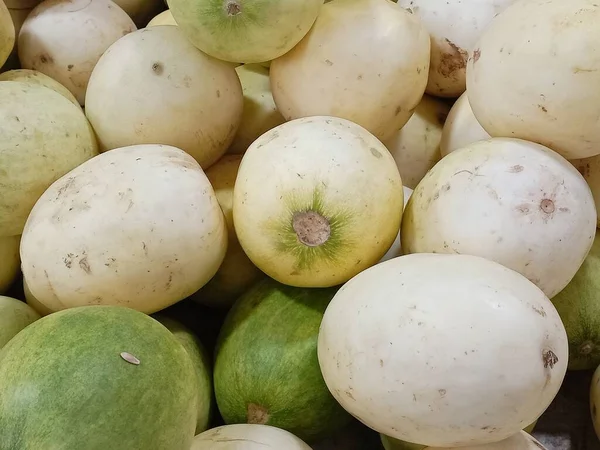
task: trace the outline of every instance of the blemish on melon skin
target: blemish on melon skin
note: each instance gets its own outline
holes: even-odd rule
[[[127,362],[133,365],[140,365],[140,360],[133,355],[127,352],[120,352],[120,357]]]

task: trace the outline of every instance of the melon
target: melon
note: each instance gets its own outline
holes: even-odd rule
[[[245,64],[235,68],[242,86],[244,99],[243,113],[241,123],[233,141],[227,152],[237,154],[244,153],[251,144],[260,136],[271,129],[286,122],[277,109],[272,96],[268,69],[258,64]]]
[[[54,79],[38,71],[27,69],[15,69],[0,74],[0,81],[18,81],[30,84],[44,86],[60,94],[70,101],[78,107],[81,106],[73,94],[64,86]]]
[[[451,108],[443,127],[440,145],[440,154],[443,157],[455,150],[459,149],[477,141],[490,139],[491,137],[483,128],[474,115],[470,106],[467,93],[463,93],[456,101]]]
[[[257,284],[239,299],[229,313],[221,330],[216,349],[214,375],[215,393],[219,411],[227,424],[244,423],[269,425],[285,429],[302,439],[309,441],[324,437],[345,425],[350,418],[330,394],[323,380],[317,359],[317,339],[322,316],[336,289],[318,289],[296,288],[282,285],[273,280],[265,279]]]
[[[225,61],[245,63],[258,63],[276,58],[290,51],[307,33],[315,21],[324,0],[264,0],[259,2],[251,0],[228,0],[215,2],[211,0],[168,0],[168,4],[174,18],[187,37],[197,48],[214,57]]]
[[[18,45],[19,59],[23,68],[37,70],[60,82],[75,96],[80,104],[84,104],[86,90],[91,73],[102,54],[118,39],[137,29],[132,19],[118,6],[110,0],[46,0],[33,9],[23,24],[19,34]]]
[[[123,450],[135,448],[150,450],[189,450],[194,436],[197,412],[196,374],[186,350],[168,330],[149,316],[129,308],[113,306],[87,306],[59,312],[37,320],[17,335],[4,347],[0,362],[0,425],[3,447],[28,449],[79,448],[85,443],[86,448]]]
[[[0,134],[3,138],[0,142],[0,166],[6,170],[0,170],[0,185],[5,186],[0,197],[0,236],[20,235],[28,215],[37,200],[52,183],[72,169],[96,155],[98,151],[94,133],[80,107],[77,107],[61,95],[45,87],[21,82],[0,82]]]
[[[266,425],[254,424],[231,424],[217,427],[200,434],[195,437],[190,450],[263,450],[267,449],[290,450],[312,450],[309,446],[299,438],[288,432],[282,429]]]
[[[91,76],[86,97],[86,114],[97,134],[102,151],[137,144],[163,144],[178,147],[192,155],[204,169],[216,162],[226,151],[233,139],[241,121],[243,105],[242,88],[234,68],[229,64],[210,57],[195,48],[181,32],[179,27],[169,26],[158,26],[143,29],[125,36],[109,48],[100,59]]]
[[[177,25],[170,10],[166,10],[155,16],[152,20],[150,20],[145,28],[149,27],[163,25]]]
[[[197,419],[195,433],[199,434],[207,430],[212,417],[213,401],[212,376],[212,369],[208,353],[203,345],[200,341],[191,331],[178,321],[166,316],[162,314],[157,314],[152,317],[159,322],[169,330],[177,339],[187,352],[190,358],[197,377],[196,388],[198,396],[198,402]]]
[[[412,190],[441,157],[440,152],[440,144],[443,126],[450,109],[447,103],[430,96],[424,95],[408,122],[389,139],[383,142],[394,157],[404,185]]]
[[[551,300],[558,311],[565,326],[569,340],[569,370],[585,370],[594,369],[600,365],[600,239],[598,230],[592,248],[582,265],[568,285]]]
[[[3,1],[0,1],[0,67],[2,67],[12,52],[15,44],[15,29],[11,15],[7,7]]]
[[[525,431],[522,431],[508,438],[501,441],[482,445],[476,445],[467,447],[466,450],[546,450],[546,448],[536,439]],[[465,449],[465,447],[427,447],[426,450],[458,450]]]
[[[595,202],[596,210],[600,212],[600,155],[598,155],[593,157],[573,160],[570,161],[582,175],[587,182],[592,192]],[[598,226],[600,226],[600,215],[598,221]]]
[[[301,287],[330,287],[343,283],[359,272],[379,261],[391,246],[397,235],[402,215],[403,201],[402,181],[392,156],[385,146],[364,128],[348,120],[326,116],[317,116],[290,121],[265,133],[252,144],[243,157],[234,188],[233,211],[234,223],[238,238],[245,252],[258,268],[281,283]]]
[[[252,263],[243,250],[238,240],[233,221],[233,191],[236,178],[242,157],[241,155],[226,155],[207,170],[206,174],[214,190],[220,206],[224,214],[227,227],[228,242],[226,255],[217,272],[205,286],[192,296],[195,301],[209,306],[229,308],[236,299],[262,276],[262,272]]]
[[[22,301],[10,297],[0,296],[0,350],[15,336],[22,330],[37,320],[41,317],[35,310]]]
[[[514,2],[500,13],[488,26],[475,46],[467,67],[467,92],[475,117],[492,137],[514,137],[536,142],[551,148],[568,159],[586,158],[600,154],[600,128],[597,121],[600,116],[600,44],[600,3],[593,0],[525,0]]]
[[[554,306],[540,289],[520,274],[497,263],[477,256],[421,253],[398,257],[365,270],[344,285],[336,294],[326,309],[319,332],[318,357],[324,380],[334,396],[347,411],[369,427],[393,438],[434,447],[481,445],[506,439],[534,421],[544,412],[556,396],[566,373],[568,358],[568,344],[565,329]]]
[[[401,230],[403,250],[407,253],[455,253],[476,255],[496,261],[522,274],[537,285],[551,298],[567,285],[580,267],[591,248],[596,231],[597,215],[590,189],[581,174],[563,157],[542,145],[514,138],[493,138],[471,144],[444,157],[417,186],[405,210]]]
[[[0,237],[0,294],[5,293],[11,286],[18,276],[20,269],[20,257],[19,252],[20,236],[14,236]]]
[[[327,115],[345,118],[361,125],[382,141],[392,137],[410,118],[421,99],[427,83],[430,52],[430,36],[420,20],[395,3],[387,0],[335,0],[324,5],[315,24],[300,43],[284,55],[272,61],[270,69],[271,86],[275,102],[280,112],[287,120],[319,115]]]
[[[100,155],[81,165],[53,183],[39,199],[28,218],[21,240],[22,271],[32,296],[52,311],[91,304],[122,305],[147,313],[153,313],[185,298],[201,288],[215,274],[225,255],[227,244],[227,231],[224,218],[209,180],[195,160],[181,149],[160,145],[140,145],[117,149]]]
[[[454,98],[460,96],[466,90],[466,74],[467,60],[472,53],[479,38],[494,17],[515,0],[398,0],[397,3],[418,17],[426,27],[431,36],[431,58],[426,92],[431,95]]]

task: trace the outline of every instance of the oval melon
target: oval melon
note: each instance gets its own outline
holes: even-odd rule
[[[254,265],[245,253],[238,240],[233,221],[233,194],[234,186],[242,156],[238,155],[226,155],[205,172],[215,192],[216,197],[224,214],[227,227],[228,242],[226,255],[217,272],[205,286],[192,296],[195,301],[209,306],[229,308],[235,300],[264,274]]]
[[[20,235],[26,220],[36,201],[53,182],[71,170],[96,155],[98,151],[94,133],[80,107],[74,105],[63,96],[46,87],[13,81],[0,82],[0,137],[0,166],[5,170],[0,170],[0,185],[5,186],[0,197],[0,236]]]
[[[350,418],[330,394],[323,380],[317,359],[317,338],[323,313],[337,289],[313,289],[289,287],[265,278],[242,296],[230,311],[221,330],[215,356],[214,381],[217,404],[226,424],[245,423],[270,425],[285,429],[304,440],[311,440],[326,436],[346,424]]]
[[[204,169],[216,162],[226,151],[233,139],[242,117],[243,99],[241,84],[233,66],[210,57],[197,49],[187,40],[178,27],[170,26],[157,26],[139,30],[124,37],[111,46],[100,59],[91,76],[86,97],[86,114],[94,128],[102,151],[130,145],[158,143],[177,147],[191,154]]]
[[[0,296],[0,350],[15,336],[22,330],[41,317],[35,310],[22,301],[10,297]]]
[[[19,253],[20,235],[15,236],[0,237],[0,294],[5,293],[11,286],[16,279],[20,270],[20,257]]]
[[[83,105],[90,75],[102,54],[115,42],[124,35],[136,30],[135,24],[125,11],[110,0],[46,0],[34,8],[23,24],[18,39],[18,49],[19,59],[23,68],[37,70],[53,78],[69,89],[81,105]]]
[[[285,122],[284,118],[278,111],[272,96],[268,69],[258,64],[245,64],[235,68],[242,86],[244,98],[244,103],[242,119],[234,140],[228,150],[229,153],[244,153],[251,144],[265,132]]]
[[[551,298],[566,286],[582,264],[592,245],[596,229],[597,217],[592,194],[581,174],[565,159],[555,152],[539,144],[512,138],[494,138],[473,143],[444,157],[417,186],[404,212],[401,231],[403,250],[407,253],[455,253],[476,255],[495,261],[521,273],[537,285]]]
[[[41,72],[28,69],[14,69],[0,74],[0,81],[18,81],[31,84],[44,86],[53,90],[62,95],[78,107],[81,106],[75,97],[67,88],[57,81]]]
[[[99,449],[130,450],[134,448],[149,450],[189,450],[194,436],[197,411],[196,375],[185,349],[167,329],[148,316],[129,308],[110,306],[87,306],[54,313],[31,324],[8,343],[3,350],[0,368],[0,427],[3,447],[25,449],[78,448]]]
[[[443,126],[450,109],[448,105],[443,101],[430,96],[424,95],[408,122],[388,140],[384,141],[384,143],[394,158],[402,179],[404,186],[413,189],[441,157],[440,152],[440,143]]]
[[[209,181],[197,162],[188,154],[177,148],[159,145],[140,145],[116,149],[93,158],[56,181],[40,198],[29,216],[21,241],[22,270],[29,289],[35,298],[52,311],[91,304],[123,305],[148,313],[156,312],[191,295],[209,281],[216,272],[226,253],[227,231],[223,215]]]
[[[212,417],[213,403],[212,369],[209,356],[204,346],[199,339],[191,331],[178,321],[161,314],[156,314],[152,317],[159,322],[169,330],[178,340],[187,352],[190,358],[197,377],[197,382],[195,385],[198,396],[198,411],[195,433],[199,434],[207,430]]]
[[[0,1],[0,68],[4,65],[13,50],[15,43],[15,29],[11,15],[7,7],[3,1]]]
[[[490,139],[491,137],[483,128],[474,115],[470,106],[467,93],[463,93],[456,101],[451,108],[443,127],[440,145],[440,151],[442,158],[453,151],[469,145],[475,142],[482,140]]]
[[[394,438],[430,446],[457,446],[480,445],[506,439],[537,419],[554,399],[565,377],[568,359],[567,335],[556,309],[540,289],[520,274],[495,262],[477,256],[420,253],[398,257],[365,270],[344,285],[328,305],[319,332],[318,357],[324,380],[334,396],[347,411],[371,428]]]
[[[214,428],[203,433],[195,437],[190,450],[263,450],[267,449],[282,450],[312,450],[309,446],[300,439],[292,434],[282,429],[266,425],[250,424],[233,424]]]
[[[169,7],[175,20],[186,36],[197,48],[214,57],[224,61],[247,63],[258,63],[271,60],[288,52],[305,36],[313,24],[319,13],[323,0],[264,0],[260,1],[248,0],[226,0],[222,1],[204,0],[168,0]]]
[[[402,182],[393,158],[385,146],[364,128],[348,120],[326,116],[318,116],[294,120],[281,125],[264,134],[252,144],[243,157],[235,184],[233,213],[236,232],[243,249],[256,266],[271,277],[285,284],[303,287],[328,287],[340,284],[381,259],[397,237],[402,214],[403,202]]]
[[[573,278],[564,289],[551,299],[558,311],[565,326],[569,340],[569,370],[583,370],[594,369],[600,365],[600,233],[596,230],[596,236],[592,247],[584,262]]]

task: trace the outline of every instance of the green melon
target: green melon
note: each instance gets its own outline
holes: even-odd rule
[[[551,299],[563,322],[566,330],[569,342],[569,361],[568,370],[580,370],[595,369],[600,363],[600,238],[597,230],[592,248],[582,265],[572,280],[564,289]]]
[[[19,300],[10,297],[0,296],[0,350],[15,336],[22,330],[41,317],[36,311],[25,303]]]
[[[168,4],[173,17],[181,30],[196,47],[205,53],[221,60],[242,63],[258,63],[272,60],[288,52],[306,35],[315,21],[324,0],[168,0]]]
[[[351,418],[330,394],[323,380],[317,358],[317,341],[319,328],[325,309],[336,292],[336,288],[322,289],[296,288],[283,285],[265,278],[254,286],[234,304],[226,319],[217,343],[214,374],[216,400],[222,416],[227,424],[244,423],[269,425],[284,429],[304,440],[311,441],[330,434],[347,423]]]
[[[197,406],[196,375],[185,349],[165,327],[147,315],[125,307],[109,306],[84,306],[57,312],[36,321],[13,338],[4,348],[0,356],[0,448],[9,450],[133,450],[189,450],[196,426]]]
[[[207,430],[212,416],[213,393],[212,384],[212,373],[209,355],[200,340],[187,328],[182,324],[175,320],[160,314],[157,314],[152,316],[173,333],[187,351],[192,361],[197,377],[197,382],[196,387],[198,394],[198,416],[195,434],[199,434]]]

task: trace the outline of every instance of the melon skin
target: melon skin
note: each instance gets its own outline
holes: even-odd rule
[[[86,306],[56,313],[38,320],[20,333],[7,344],[0,357],[0,430],[3,447],[24,450],[55,449],[73,450],[82,448],[82,442],[88,450],[130,450],[137,447],[147,450],[189,450],[194,434],[197,411],[196,375],[185,349],[169,331],[149,316],[125,307],[109,306]],[[139,360],[139,365],[128,362],[121,355],[125,351]]]
[[[15,336],[22,330],[32,323],[42,317],[32,308],[25,303],[14,298],[4,296],[0,296],[0,350]]]
[[[319,14],[323,0],[210,0],[168,0],[168,6],[176,22],[188,38],[196,47],[209,55],[224,61],[244,63],[258,63],[274,59],[290,51],[308,32]]]
[[[569,342],[569,370],[582,370],[595,369],[600,363],[600,234],[597,230],[591,250],[582,265],[568,285],[552,299],[552,301],[560,315],[566,329]]]
[[[214,428],[196,436],[192,445],[191,450],[263,450],[267,449],[282,450],[312,450],[309,446],[299,438],[284,430],[266,425],[250,424],[233,424]]]
[[[198,337],[190,330],[178,321],[162,314],[156,314],[152,317],[159,322],[169,330],[178,340],[187,352],[190,358],[197,376],[197,380],[196,387],[198,395],[198,412],[195,433],[199,434],[207,430],[212,417],[213,407],[212,369],[208,352]]]
[[[0,74],[0,81],[18,81],[30,84],[44,86],[62,95],[80,109],[80,104],[72,93],[64,86],[56,80],[41,72],[29,69],[14,69]]]
[[[350,417],[333,398],[323,380],[317,358],[317,343],[319,327],[324,311],[337,289],[310,289],[289,287],[267,278],[258,283],[238,300],[229,313],[221,330],[216,349],[214,376],[215,393],[219,410],[227,424],[246,423],[269,425],[284,429],[308,442],[324,437],[341,428],[349,422]]]
[[[12,52],[16,41],[15,28],[10,12],[4,2],[0,2],[0,68],[3,66]]]

